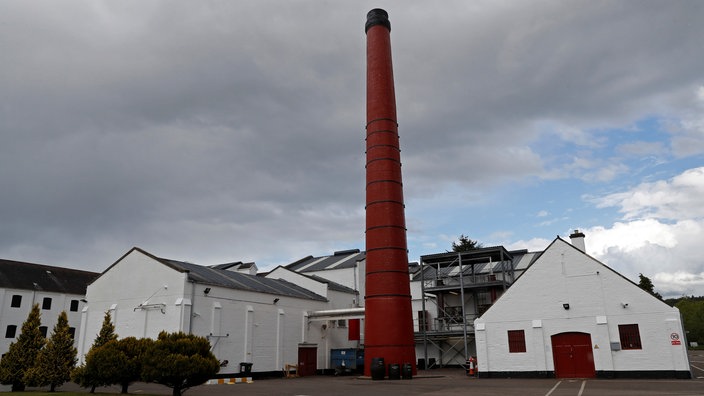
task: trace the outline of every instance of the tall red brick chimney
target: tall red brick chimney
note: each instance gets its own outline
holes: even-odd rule
[[[387,12],[381,9],[373,9],[368,13],[365,28],[367,39],[367,113],[366,136],[366,266],[365,325],[364,341],[365,353],[365,375],[371,375],[372,358],[383,358],[385,365],[410,363],[414,374],[416,373],[415,354],[406,233],[399,142],[390,41],[390,25]]]

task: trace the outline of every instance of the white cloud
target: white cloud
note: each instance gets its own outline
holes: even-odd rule
[[[599,226],[585,229],[587,252],[631,279],[637,281],[637,274],[642,273],[652,279],[657,290],[664,295],[674,296],[694,294],[704,296],[704,282],[702,278],[704,267],[700,253],[701,238],[704,233],[704,210],[701,204],[701,198],[704,194],[704,168],[693,168],[670,179],[641,184],[628,191],[609,195],[597,200],[599,208],[617,206],[624,215],[623,220],[608,227]]]
[[[597,199],[597,207],[602,208],[615,206],[620,207],[619,211],[624,214],[624,219],[654,218],[676,220],[704,217],[704,205],[702,205],[702,197],[704,197],[704,167],[687,170],[681,174],[669,180],[663,180],[651,183],[643,183],[629,191],[613,194]]]
[[[541,238],[534,238],[527,240],[521,240],[503,245],[509,250],[529,249],[527,251],[543,251],[552,241],[547,239]]]
[[[637,283],[640,272],[652,279],[657,291],[666,296],[694,295],[704,295],[704,284],[701,280],[701,275],[704,271],[704,263],[700,258],[699,250],[701,236],[704,231],[704,220],[684,220],[671,224],[661,222],[655,219],[647,219],[627,222],[619,222],[609,228],[595,227],[585,229],[586,239],[586,248],[588,253],[630,279]]]

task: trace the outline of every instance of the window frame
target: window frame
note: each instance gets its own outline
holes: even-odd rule
[[[52,302],[52,298],[50,297],[44,297],[42,301],[42,310],[51,310]]]
[[[16,338],[17,334],[17,325],[8,325],[6,329],[5,339],[6,338]]]
[[[22,299],[22,295],[19,295],[15,294],[17,295],[12,295],[12,297],[10,307],[13,308],[21,308]]]
[[[621,350],[642,350],[642,343],[640,335],[639,328],[638,324],[618,324],[619,335],[619,339],[621,346]]]
[[[78,312],[79,308],[80,305],[79,300],[73,299],[70,302],[70,306],[69,311],[72,312]]]
[[[523,353],[527,352],[526,344],[525,339],[525,330],[522,329],[518,330],[508,330],[507,333],[508,347],[509,353]]]

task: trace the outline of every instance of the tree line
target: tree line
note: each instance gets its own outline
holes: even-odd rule
[[[210,343],[206,338],[180,332],[170,333],[162,331],[156,339],[129,337],[118,339],[110,314],[105,314],[102,326],[82,364],[77,366],[77,352],[70,333],[66,311],[62,312],[49,338],[45,338],[40,331],[41,320],[39,306],[35,304],[24,323],[20,334],[0,360],[0,383],[12,386],[12,392],[24,391],[26,387],[49,387],[51,392],[68,381],[72,381],[85,388],[91,388],[91,394],[100,386],[121,385],[121,393],[127,393],[130,384],[137,381],[154,382],[173,388],[173,396],[180,396],[185,390],[204,383],[219,371],[219,362],[210,350]]]

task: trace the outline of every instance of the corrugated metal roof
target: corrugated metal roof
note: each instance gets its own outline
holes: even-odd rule
[[[525,250],[511,251],[511,255],[507,257],[505,262],[491,260],[488,262],[482,262],[474,263],[469,260],[466,261],[473,265],[474,269],[463,260],[463,275],[497,273],[502,271],[502,265],[509,261],[514,270],[519,271],[525,270],[538,256],[542,252],[529,252]],[[434,264],[440,263],[439,269],[440,277],[455,276],[459,276],[459,262],[456,258],[458,253],[451,252],[442,254],[427,256],[433,258],[432,264],[427,264],[423,265],[424,271],[424,277],[419,271],[413,275],[413,280],[417,281],[423,279],[428,279],[435,278],[438,269]],[[505,271],[511,268],[506,266]]]
[[[355,293],[357,292],[353,289],[338,283],[321,277],[316,275],[311,274],[309,275],[304,275],[319,282],[327,284],[329,289],[332,290],[348,293]]]
[[[322,301],[326,301],[326,298],[304,288],[290,282],[279,279],[273,279],[210,267],[168,259],[157,258],[162,262],[177,270],[184,272],[188,272],[189,279],[198,283],[224,287],[232,289],[243,290],[306,299]]]
[[[365,258],[365,252],[361,252],[357,249],[336,252],[332,255],[328,256],[317,257],[309,256],[286,266],[287,269],[301,273],[336,269],[353,268],[357,265],[357,262]]]
[[[0,259],[0,287],[25,290],[42,291],[80,295],[85,295],[87,285],[99,276],[99,273],[67,268]]]

